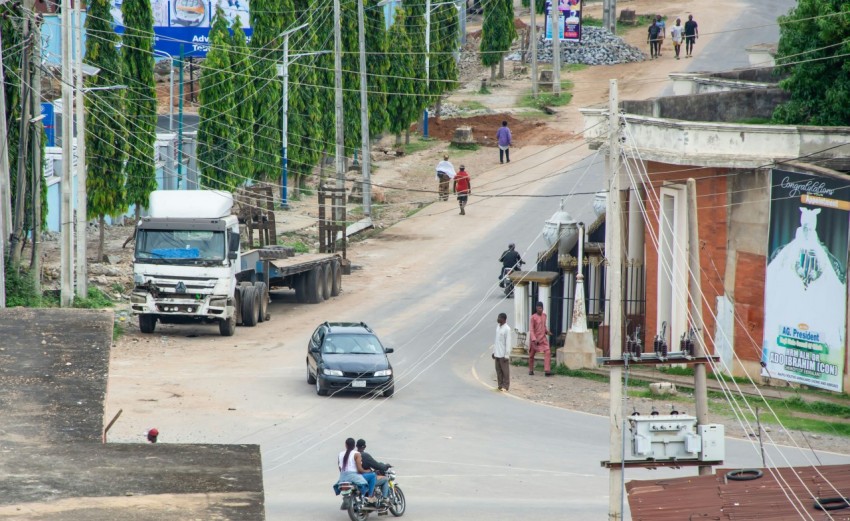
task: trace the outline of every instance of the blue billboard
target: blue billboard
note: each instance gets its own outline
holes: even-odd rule
[[[180,53],[180,45],[184,44],[184,53],[188,56],[205,56],[208,50],[208,38],[211,21],[217,7],[221,7],[230,26],[237,17],[241,20],[241,24],[250,40],[251,30],[249,24],[249,0],[151,0],[154,22],[155,50],[177,57]],[[117,32],[122,33],[124,29],[121,8],[122,0],[113,0],[111,9]]]

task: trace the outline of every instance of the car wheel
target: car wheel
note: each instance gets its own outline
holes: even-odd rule
[[[333,268],[331,263],[326,263],[323,267],[323,272],[322,295],[324,300],[328,300],[331,298],[333,290]]]
[[[267,286],[264,282],[256,282],[254,285],[255,289],[259,296],[259,313],[258,322],[264,322],[267,320],[268,310],[268,302],[269,298]]]
[[[328,392],[324,387],[321,382],[321,380],[318,376],[318,373],[315,380],[316,390],[317,394],[320,396],[327,396]]]
[[[391,382],[382,390],[382,395],[386,398],[392,397],[394,394],[394,384],[395,383]]]
[[[341,291],[342,283],[342,269],[338,260],[334,260],[331,265],[332,267],[332,280],[333,278],[331,295],[335,297],[340,295]]]
[[[307,383],[311,385],[316,383],[316,378],[311,374],[309,363],[307,363],[306,366],[307,379]]]
[[[306,276],[306,282],[307,302],[311,304],[317,304],[322,302],[323,300],[324,271],[322,265],[317,265],[308,272]]]
[[[242,295],[242,320],[243,326],[250,327],[256,326],[259,318],[259,297],[256,286],[247,286],[243,288]]]

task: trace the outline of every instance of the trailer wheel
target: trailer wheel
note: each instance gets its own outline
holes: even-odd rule
[[[258,282],[254,284],[255,290],[259,296],[259,307],[258,305],[259,315],[258,322],[263,322],[267,320],[267,316],[268,302],[269,297],[267,287],[264,282]]]
[[[327,263],[322,266],[323,268],[323,275],[322,294],[324,300],[328,300],[332,297],[333,283],[333,268],[331,263]]]
[[[337,259],[331,262],[332,278],[332,285],[331,296],[339,296],[341,292],[342,286],[342,271],[340,263]]]
[[[157,316],[150,314],[143,314],[139,316],[139,324],[140,332],[145,334],[149,334],[154,333],[157,321]]]
[[[309,271],[306,278],[306,292],[307,302],[311,304],[317,304],[323,302],[323,293],[324,271],[322,266],[318,265]]]
[[[293,288],[295,289],[296,297],[296,302],[301,303],[307,303],[306,280],[306,274],[296,274],[298,275],[293,275],[294,279]]]
[[[243,326],[250,327],[256,326],[259,316],[259,296],[254,286],[250,286],[242,288],[242,320]]]
[[[225,337],[229,337],[235,335],[236,325],[236,317],[234,313],[230,318],[226,319],[219,319],[219,327],[220,335]]]

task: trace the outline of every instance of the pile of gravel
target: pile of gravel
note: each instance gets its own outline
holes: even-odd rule
[[[621,63],[644,61],[646,57],[643,52],[625,42],[619,37],[601,28],[584,26],[582,30],[582,42],[560,41],[562,59],[562,63],[580,63],[590,65],[609,65]],[[538,43],[538,62],[552,62],[552,42],[541,39]]]

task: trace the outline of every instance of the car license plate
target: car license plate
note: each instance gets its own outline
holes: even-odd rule
[[[359,388],[365,387],[366,385],[366,381],[362,380],[354,380],[352,383],[352,387]]]

